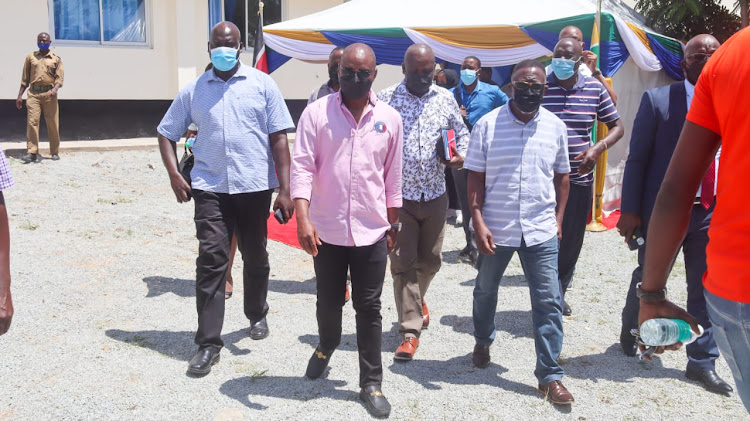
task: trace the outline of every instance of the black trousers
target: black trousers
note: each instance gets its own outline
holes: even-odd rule
[[[351,275],[352,300],[356,315],[356,326],[360,371],[360,386],[380,385],[382,381],[381,341],[382,343],[381,296],[387,261],[387,240],[383,238],[373,245],[360,247],[349,247],[332,245],[324,242],[318,248],[318,255],[314,257],[314,265],[317,283],[317,318],[321,348],[331,352],[340,344],[342,331],[342,311],[348,270]]]
[[[565,293],[570,285],[574,274],[576,264],[578,260],[582,247],[585,235],[585,231],[587,220],[592,208],[593,194],[593,185],[583,186],[571,183],[570,188],[569,195],[564,214],[562,226],[562,239],[560,243],[558,262],[559,278],[563,299]]]
[[[451,168],[446,168],[444,171],[446,188],[446,192],[448,196],[449,201],[448,206],[449,209],[461,209],[460,204],[453,177]]]
[[[466,250],[468,251],[476,249],[474,238],[470,229],[471,223],[471,215],[467,192],[468,170],[459,170],[451,167],[453,178],[461,209],[463,221],[463,228],[466,240]]]
[[[232,234],[236,231],[238,238],[238,245],[243,261],[244,312],[247,318],[253,322],[264,318],[268,311],[267,296],[270,267],[266,249],[267,239],[267,222],[271,202],[272,190],[239,194],[214,193],[200,190],[192,190],[195,206],[195,214],[194,218],[199,246],[199,253],[196,263],[196,300],[198,316],[198,328],[194,342],[201,348],[212,346],[219,348],[223,346],[221,335],[225,309],[225,300],[224,296]]]

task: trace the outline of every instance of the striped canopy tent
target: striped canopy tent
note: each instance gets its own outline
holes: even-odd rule
[[[509,67],[522,60],[549,57],[558,39],[558,34],[564,26],[575,25],[581,29],[589,49],[597,7],[597,0],[525,0],[521,1],[449,0],[352,0],[341,5],[317,13],[267,26],[264,31],[270,71],[274,71],[291,58],[312,62],[326,62],[333,48],[361,41],[374,49],[379,64],[401,65],[406,49],[417,42],[431,46],[438,60],[456,64],[461,63],[466,56],[473,55],[480,58],[484,67],[504,68],[507,76]],[[642,17],[618,0],[602,0],[600,48],[600,67],[604,75],[612,77],[619,97],[618,107],[629,134],[642,93],[647,89],[684,78],[680,67],[684,46],[678,41],[658,34],[644,27]],[[604,210],[619,208],[620,187],[629,140],[627,136],[609,153]]]

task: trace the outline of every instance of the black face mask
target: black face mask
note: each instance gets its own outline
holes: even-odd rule
[[[339,78],[340,90],[344,97],[352,100],[361,99],[368,95],[372,85],[373,81],[369,79],[362,79],[357,75],[350,78]]]
[[[543,94],[529,91],[524,92],[520,92],[516,91],[514,94],[513,99],[520,111],[526,114],[536,113],[541,105],[543,98]]]
[[[334,83],[339,83],[338,68],[337,64],[336,66],[329,67],[328,70],[329,80]]]
[[[409,91],[413,94],[417,96],[421,96],[427,93],[429,89],[432,84],[432,77],[428,75],[410,74],[405,77],[405,83]]]
[[[691,84],[696,85],[702,71],[706,63],[705,61],[703,62],[697,62],[688,67],[685,73],[687,79]]]

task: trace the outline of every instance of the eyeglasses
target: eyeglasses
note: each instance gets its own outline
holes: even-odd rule
[[[520,81],[512,82],[512,86],[518,91],[522,92],[531,91],[537,93],[542,93],[544,89],[545,84],[530,82]]]
[[[699,53],[690,54],[687,58],[697,62],[706,62],[712,55],[713,54]]]
[[[371,76],[373,72],[369,70],[364,69],[357,71],[347,67],[342,68],[344,74],[339,77],[345,80],[350,80],[354,79],[355,75],[359,77],[362,80],[367,79]]]

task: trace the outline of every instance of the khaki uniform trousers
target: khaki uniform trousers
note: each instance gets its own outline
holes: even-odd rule
[[[390,255],[395,299],[399,322],[399,332],[404,338],[419,337],[422,327],[422,300],[432,280],[441,267],[442,259],[441,255],[446,219],[446,213],[449,199],[446,193],[431,201],[414,201],[404,200],[399,212],[399,217],[402,227],[398,235],[397,246]]]
[[[27,151],[34,154],[38,154],[40,118],[43,112],[47,128],[50,146],[50,151],[51,155],[59,154],[59,113],[57,96],[52,97],[46,92],[35,92],[29,88],[26,101],[27,113]]]

